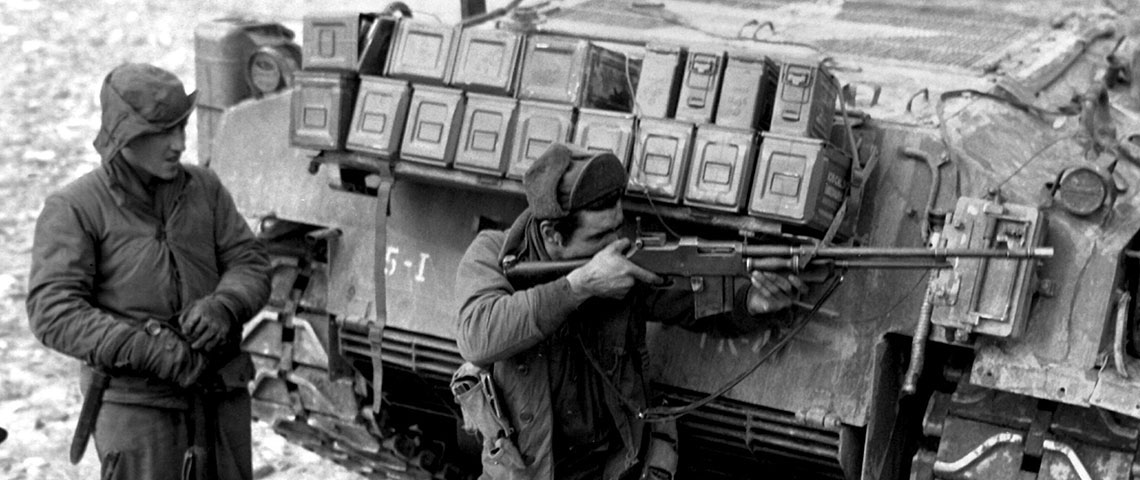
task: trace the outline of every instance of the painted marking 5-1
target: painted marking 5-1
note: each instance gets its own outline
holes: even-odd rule
[[[426,264],[431,255],[420,251],[418,262],[406,258],[402,259],[399,257],[400,251],[399,247],[388,246],[386,250],[385,259],[385,268],[384,272],[386,276],[392,276],[401,265],[407,270],[415,272],[414,280],[418,282],[424,282],[426,279],[424,275]]]

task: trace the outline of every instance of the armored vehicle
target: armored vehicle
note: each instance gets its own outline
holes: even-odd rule
[[[472,478],[478,475],[480,442],[465,430],[448,384],[457,367],[455,269],[466,247],[480,229],[506,227],[525,206],[519,176],[550,143],[565,142],[614,152],[631,171],[625,216],[644,247],[722,258],[758,246],[787,246],[786,269],[823,264],[830,267],[786,320],[745,338],[717,338],[650,324],[648,368],[658,394],[653,420],[677,420],[680,454],[676,478],[758,478],[778,472],[785,479],[1140,479],[1140,336],[1137,298],[1140,216],[1140,82],[1131,14],[1115,2],[922,2],[867,0],[841,2],[569,0],[555,3],[514,2],[486,13],[473,1],[456,26],[424,18],[398,3],[384,11],[305,15],[300,38],[280,25],[228,18],[197,28],[200,161],[218,173],[273,250],[275,272],[270,306],[246,325],[243,347],[257,359],[254,414],[283,436],[370,478]],[[725,278],[695,270],[685,277],[700,299],[717,299]],[[1013,252],[1008,256],[956,256],[962,249]],[[916,249],[930,252],[923,260],[898,260]],[[838,248],[854,259],[826,261]],[[1052,252],[1033,259],[1013,254],[1025,251]]]

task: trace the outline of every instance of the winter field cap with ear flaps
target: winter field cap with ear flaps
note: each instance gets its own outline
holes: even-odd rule
[[[628,179],[625,169],[618,158],[611,153],[590,151],[562,144],[554,144],[545,151],[524,174],[523,183],[530,209],[537,220],[561,218],[592,203],[605,197],[623,192],[627,185]]]
[[[169,130],[185,120],[194,109],[198,91],[187,95],[182,83],[173,73],[149,64],[128,63],[116,67],[105,77],[100,94],[102,110],[102,124],[93,144],[104,162],[108,161],[133,139],[142,135]]]

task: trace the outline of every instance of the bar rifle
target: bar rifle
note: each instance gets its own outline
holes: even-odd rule
[[[903,247],[839,247],[792,245],[748,244],[736,241],[715,241],[686,236],[673,241],[666,240],[663,235],[646,235],[636,239],[627,255],[630,261],[661,276],[704,277],[748,277],[753,270],[798,274],[807,281],[821,281],[837,269],[940,269],[953,267],[948,259],[969,258],[1043,259],[1053,256],[1053,247],[1036,247],[1021,249],[990,249]],[[502,262],[503,272],[515,287],[527,287],[555,280],[586,264],[590,258],[555,261],[519,261],[515,256],[506,256]]]
[[[947,260],[966,258],[988,258],[1026,260],[1050,258],[1054,253],[1052,247],[1039,247],[1004,249],[981,249],[934,247],[845,247],[748,244],[736,241],[714,241],[688,236],[669,242],[660,233],[637,237],[626,257],[635,264],[664,277],[749,277],[753,270],[792,273],[807,281],[823,282],[840,269],[941,269],[955,266]],[[515,256],[505,256],[501,265],[508,280],[517,288],[525,288],[555,280],[588,263],[590,258],[556,261],[521,261]],[[652,409],[642,412],[648,421],[673,420],[720,396],[753,372],[772,354],[783,346],[807,323],[806,319],[756,361],[755,365],[732,380],[718,391],[686,406]],[[812,313],[822,312],[821,307],[838,283],[833,283],[814,304],[796,303]],[[708,294],[696,288],[704,282],[692,282],[695,296]]]

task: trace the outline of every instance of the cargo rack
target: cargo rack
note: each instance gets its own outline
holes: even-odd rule
[[[520,180],[447,168],[395,158],[385,159],[355,152],[322,150],[312,151],[315,155],[310,166],[310,171],[315,173],[320,164],[334,164],[345,168],[423,183],[433,184],[487,192],[499,192],[522,197],[525,193]],[[629,211],[660,216],[664,218],[735,230],[743,234],[756,234],[779,235],[788,233],[780,223],[742,214],[712,211],[680,205],[673,205],[651,200],[637,192],[628,192],[623,200],[625,209]]]

